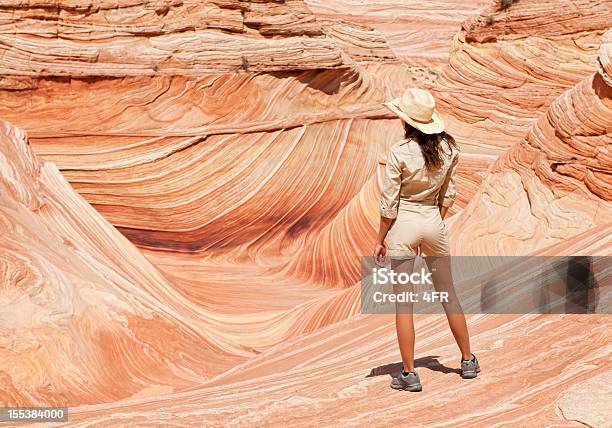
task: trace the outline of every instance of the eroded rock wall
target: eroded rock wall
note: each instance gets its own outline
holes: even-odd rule
[[[525,254],[567,240],[590,229],[604,226],[612,222],[612,158],[609,151],[612,146],[612,79],[609,73],[611,32],[607,32],[603,40],[596,63],[601,65],[598,72],[593,73],[557,98],[539,118],[523,140],[513,146],[495,162],[478,193],[454,224],[452,239],[454,251],[458,254]]]

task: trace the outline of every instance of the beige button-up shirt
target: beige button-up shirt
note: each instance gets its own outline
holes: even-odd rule
[[[398,208],[401,200],[429,205],[441,205],[449,208],[454,202],[456,195],[456,188],[457,166],[459,158],[459,150],[442,140],[442,157],[443,163],[442,167],[434,171],[429,171],[425,168],[425,164],[420,147],[414,139],[404,139],[392,146],[388,154],[380,204],[380,215],[387,218],[397,218]]]

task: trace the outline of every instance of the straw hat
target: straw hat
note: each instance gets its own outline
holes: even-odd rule
[[[435,108],[435,100],[429,91],[416,88],[408,88],[401,97],[382,104],[403,120],[415,128],[426,134],[436,134],[444,131],[444,123],[440,115]]]

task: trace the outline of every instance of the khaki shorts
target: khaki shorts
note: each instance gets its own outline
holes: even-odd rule
[[[448,236],[446,226],[442,220],[438,206],[415,203],[410,203],[402,201],[399,206],[397,217],[390,227],[387,236],[387,255],[392,258],[414,257],[418,255],[429,256],[445,256],[450,255]]]

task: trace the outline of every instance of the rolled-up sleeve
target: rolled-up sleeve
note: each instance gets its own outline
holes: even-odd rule
[[[380,204],[380,215],[384,217],[393,219],[397,217],[402,176],[401,166],[396,154],[391,150],[388,155],[382,189]]]
[[[440,191],[439,198],[439,203],[444,207],[451,207],[453,204],[457,193],[456,189],[457,171],[457,167],[459,159],[459,153],[457,153],[448,171],[443,184]]]

